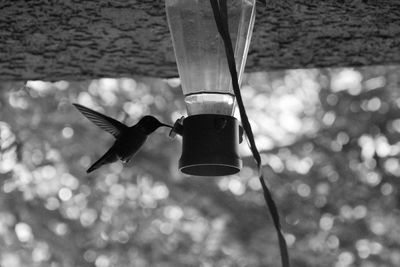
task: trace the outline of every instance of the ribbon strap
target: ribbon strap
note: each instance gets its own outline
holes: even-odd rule
[[[248,119],[241,95],[239,87],[233,48],[229,32],[226,0],[210,0],[217,28],[219,33],[223,40],[228,63],[228,65],[232,80],[233,91],[237,100],[239,111],[243,127],[249,142],[251,151],[255,160],[256,161],[259,173],[259,179],[262,186],[265,201],[268,207],[278,236],[281,258],[282,267],[290,267],[289,258],[286,241],[282,233],[281,228],[278,210],[270,191],[265,183],[262,172],[261,158],[255,143],[251,126]]]

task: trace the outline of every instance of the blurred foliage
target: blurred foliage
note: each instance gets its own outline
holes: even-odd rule
[[[180,139],[170,140],[166,129],[158,130],[129,165],[124,167],[119,163],[106,166],[89,175],[84,172],[89,164],[98,158],[113,142],[112,137],[81,116],[70,103],[77,102],[133,125],[143,114],[152,114],[170,124],[185,113],[179,80],[136,79],[103,79],[83,82],[65,81],[53,82],[0,83],[0,266],[97,266],[280,266],[277,239],[263,199],[253,160],[245,143],[240,146],[245,168],[237,175],[218,178],[185,177],[177,169],[180,152]],[[248,74],[244,79],[242,92],[262,156],[265,175],[279,207],[293,267],[399,266],[400,258],[400,221],[398,188],[400,172],[400,116],[399,67],[392,66],[356,69],[293,70],[282,72]]]

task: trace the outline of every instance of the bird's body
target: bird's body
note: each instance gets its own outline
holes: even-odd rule
[[[87,170],[88,174],[93,171],[105,164],[111,163],[120,160],[124,163],[128,163],[132,158],[140,149],[147,139],[147,134],[133,126],[127,129],[114,143],[108,151]]]
[[[162,126],[171,127],[158,121],[154,116],[144,116],[136,125],[129,127],[116,120],[85,107],[78,104],[73,104],[81,113],[95,124],[104,130],[112,134],[116,139],[116,140],[110,149],[86,171],[89,173],[97,169],[103,165],[120,160],[125,163],[130,161],[133,156],[138,152],[147,139],[148,135],[155,131],[157,129]]]
[[[137,152],[147,139],[148,135],[142,130],[137,126],[132,126],[127,130],[126,134],[122,135],[119,139],[117,139],[113,146],[118,151],[117,155],[120,160],[124,162],[129,162],[129,161]]]

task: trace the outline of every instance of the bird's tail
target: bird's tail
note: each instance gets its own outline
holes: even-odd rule
[[[88,168],[87,173],[89,173],[97,169],[103,165],[109,163],[115,162],[118,159],[117,156],[111,147],[103,156]]]

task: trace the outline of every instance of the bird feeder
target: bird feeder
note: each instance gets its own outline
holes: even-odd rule
[[[232,82],[229,70],[223,42],[218,32],[210,2],[205,0],[165,0],[167,17],[183,92],[188,115],[183,121],[182,139],[183,144],[179,167],[183,173],[202,176],[218,176],[234,174],[240,171],[242,164],[238,151],[240,136],[240,126],[238,121],[233,115],[236,101],[232,88]],[[235,52],[235,61],[240,85],[245,64],[255,18],[255,0],[229,0],[227,4],[227,13],[229,20],[229,30]]]

